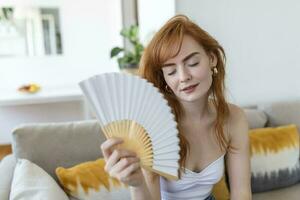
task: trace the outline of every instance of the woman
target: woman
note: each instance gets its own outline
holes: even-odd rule
[[[169,181],[156,174],[141,169],[139,165],[139,159],[131,152],[125,149],[115,149],[116,145],[122,143],[121,139],[116,138],[105,141],[101,146],[106,163],[105,169],[110,175],[131,186],[131,192],[133,199],[214,199],[211,194],[212,186],[220,180],[224,172],[224,159],[226,159],[230,188],[230,200],[251,200],[250,183],[248,125],[242,109],[234,105],[227,103],[224,97],[225,54],[223,49],[216,40],[185,16],[177,15],[169,20],[156,34],[146,48],[141,61],[140,74],[160,89],[172,108],[178,124],[181,150],[180,167],[180,179],[176,181]]]

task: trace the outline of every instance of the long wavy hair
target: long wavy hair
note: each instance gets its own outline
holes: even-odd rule
[[[216,110],[217,114],[214,124],[214,132],[221,149],[225,150],[228,146],[228,141],[226,140],[224,130],[223,131],[224,124],[229,115],[229,106],[225,99],[224,90],[225,92],[225,61],[226,59],[224,50],[220,44],[215,39],[184,15],[176,15],[169,20],[154,36],[145,49],[141,59],[139,70],[139,75],[151,82],[162,92],[170,105],[175,116],[178,126],[181,150],[180,151],[180,158],[179,162],[181,167],[185,167],[187,155],[190,150],[189,144],[184,135],[180,124],[180,120],[183,115],[183,110],[180,103],[174,94],[167,91],[166,88],[166,82],[163,75],[162,68],[163,64],[169,59],[175,57],[180,51],[184,35],[189,35],[202,46],[208,55],[213,54],[217,57],[217,66],[218,73],[213,76],[212,84],[208,92],[208,97],[210,97]]]

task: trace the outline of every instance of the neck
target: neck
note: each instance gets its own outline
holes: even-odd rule
[[[195,102],[181,102],[182,107],[184,112],[183,113],[183,121],[189,121],[187,122],[197,121],[201,120],[205,118],[209,115],[209,107],[208,98],[205,97],[205,98],[199,100]]]

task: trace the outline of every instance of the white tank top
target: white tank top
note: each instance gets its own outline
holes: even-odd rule
[[[161,196],[162,200],[181,200],[185,199],[194,200],[203,200],[207,198],[211,193],[214,184],[215,184],[222,178],[224,171],[224,155],[223,155],[214,161],[201,171],[202,172],[197,173],[187,169],[185,173],[183,172],[180,180],[174,181],[170,181],[162,177],[160,177]]]

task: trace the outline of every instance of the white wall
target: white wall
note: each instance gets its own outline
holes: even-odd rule
[[[192,19],[211,34],[222,44],[226,51],[228,60],[227,65],[227,86],[229,90],[229,98],[232,102],[245,105],[265,102],[287,100],[300,99],[300,62],[299,58],[300,52],[300,28],[299,24],[300,14],[300,2],[296,0],[277,1],[271,0],[254,0],[250,1],[242,0],[228,0],[224,1],[212,0],[176,0],[176,12],[188,15]]]
[[[122,45],[122,39],[119,34],[122,26],[121,11],[121,0],[16,0],[1,0],[0,5],[8,5],[25,4],[31,6],[58,6],[60,11],[63,46],[63,56],[34,57],[0,57],[0,87],[1,95],[5,95],[5,91],[16,91],[17,88],[24,83],[35,82],[39,84],[44,88],[60,88],[73,86],[76,87],[79,81],[91,75],[103,72],[114,71],[118,70],[116,60],[109,59],[110,50],[112,47]],[[85,117],[82,108],[82,102],[78,101],[69,102],[31,105],[21,106],[4,106],[0,107],[0,144],[11,142],[11,133],[12,129],[21,123],[71,121],[76,120],[81,120]]]
[[[1,0],[0,5],[13,5],[22,4],[38,6],[57,6],[60,10],[63,50],[63,56],[33,57],[0,57],[0,88],[15,88],[22,84],[29,82],[36,82],[42,85],[56,85],[59,87],[65,84],[75,84],[80,80],[92,74],[108,71],[117,71],[118,69],[116,60],[111,60],[109,57],[110,49],[117,45],[122,45],[122,40],[119,33],[122,26],[121,11],[121,0],[76,0],[76,2],[69,0],[11,0]]]
[[[175,15],[175,0],[142,0],[138,0],[138,10],[139,26],[140,36],[142,40],[145,44],[150,40],[156,31],[170,18]]]

